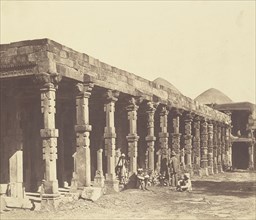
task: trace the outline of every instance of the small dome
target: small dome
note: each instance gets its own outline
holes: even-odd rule
[[[162,78],[158,77],[159,78],[156,78],[153,82],[163,86],[167,88],[169,88],[179,93],[181,93],[178,89],[169,82],[166,80]]]
[[[203,104],[218,104],[231,103],[233,102],[230,98],[220,91],[214,88],[210,88],[212,89],[209,89],[204,92],[197,97],[195,98],[195,102],[196,101]]]

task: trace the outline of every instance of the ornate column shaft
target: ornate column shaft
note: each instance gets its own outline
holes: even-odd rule
[[[154,171],[154,146],[156,138],[154,135],[154,116],[156,109],[156,108],[152,102],[148,102],[147,105],[147,109],[146,114],[147,112],[148,121],[147,125],[148,133],[145,139],[147,143],[148,148],[147,153],[148,151],[148,167],[145,168],[147,168],[153,171]]]
[[[221,125],[221,156],[222,164],[222,168],[225,167],[226,163],[226,153],[225,155],[226,151],[226,134],[225,125]]]
[[[172,140],[172,150],[175,152],[177,156],[176,156],[179,161],[180,161],[180,140],[181,134],[179,133],[180,127],[180,122],[179,124],[180,117],[182,113],[178,110],[176,110],[174,111],[173,124],[173,131],[175,131],[171,134]]]
[[[218,131],[217,124],[215,121],[213,124],[213,165],[214,173],[218,173]]]
[[[195,133],[193,140],[194,156],[195,156],[194,161],[195,159],[194,164],[194,170],[198,172],[199,172],[200,168],[200,117],[197,116],[194,120],[194,135]]]
[[[192,168],[192,136],[192,120],[193,118],[191,114],[187,114],[185,120],[185,136],[184,134],[185,142],[185,165],[187,170],[191,170]]]
[[[93,85],[92,83],[87,83],[83,84],[79,83],[76,86],[76,123],[75,127],[76,137],[76,153],[75,157],[76,163],[76,170],[75,170],[77,185],[78,188],[91,186],[91,169],[90,146],[90,138],[89,138],[91,130],[91,125],[89,125],[89,99]]]
[[[217,155],[218,171],[221,172],[222,172],[222,129],[220,124],[218,124],[217,127],[217,146],[218,146],[217,151]]]
[[[128,113],[129,127],[129,133],[127,137],[126,136],[128,143],[128,156],[130,159],[130,175],[137,173],[137,167],[138,147],[138,143],[139,137],[137,134],[137,111],[139,107],[136,104],[136,99],[133,97],[129,99],[129,103],[126,109]]]
[[[161,158],[167,158],[167,161],[169,157],[168,146],[168,140],[169,134],[167,130],[168,122],[168,116],[169,112],[166,107],[167,106],[162,106],[160,113],[160,127],[159,138],[161,153]]]
[[[119,92],[117,91],[108,90],[106,94],[106,102],[104,106],[104,110],[106,113],[106,126],[104,130],[105,150],[105,155],[107,158],[107,167],[106,180],[109,181],[116,181],[115,168],[115,157],[116,149],[115,151],[116,145],[116,137],[114,119],[115,106],[115,102],[118,100]]]
[[[213,132],[213,125],[211,121],[208,124],[208,170],[210,175],[212,175],[214,173],[213,166],[213,135],[214,137]]]
[[[103,187],[104,185],[104,181],[105,179],[103,173],[103,166],[102,157],[103,149],[99,149],[97,152],[97,167],[96,174],[94,180],[94,186],[98,186]]]
[[[58,129],[55,128],[55,112],[56,114],[55,105],[56,83],[60,80],[57,75],[51,75],[46,73],[36,74],[36,80],[41,86],[40,90],[41,96],[41,111],[43,115],[43,129],[40,130],[40,135],[42,139],[43,151],[43,158],[45,165],[45,172],[44,176],[45,178],[43,184],[43,192],[46,194],[58,194],[57,167],[56,169],[57,151],[57,145]]]
[[[230,142],[230,133],[229,129],[230,129],[229,127],[231,126],[227,125],[225,127],[225,164],[228,168],[230,165],[229,156],[230,150],[229,152]]]
[[[203,118],[201,125],[201,166],[203,173],[203,174],[208,175],[208,124],[206,120],[204,119]]]

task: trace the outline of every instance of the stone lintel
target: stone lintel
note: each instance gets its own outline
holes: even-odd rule
[[[92,131],[92,126],[87,124],[83,124],[85,125],[75,125],[75,132],[81,133],[85,132],[89,132]]]
[[[43,138],[57,138],[59,135],[58,129],[51,128],[53,129],[47,128],[43,128],[45,129],[40,129],[40,136]]]

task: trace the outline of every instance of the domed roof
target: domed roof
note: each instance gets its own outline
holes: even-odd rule
[[[178,89],[169,82],[166,80],[160,77],[156,78],[153,82],[163,86],[167,88],[169,88],[179,93],[181,93]]]
[[[210,88],[212,89],[209,89],[204,92],[197,97],[196,96],[195,101],[198,101],[199,103],[206,104],[217,104],[232,103],[233,101],[227,96],[220,91],[214,88]]]

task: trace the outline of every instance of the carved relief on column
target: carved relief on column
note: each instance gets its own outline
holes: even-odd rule
[[[107,167],[106,180],[109,181],[115,181],[116,179],[115,170],[115,166],[116,140],[116,136],[114,120],[115,104],[116,101],[118,100],[119,92],[117,91],[108,90],[106,93],[106,102],[104,105],[104,110],[106,113],[106,126],[104,130],[105,150],[105,155],[107,158]]]
[[[226,163],[226,154],[225,156],[226,150],[226,140],[225,136],[226,138],[226,133],[225,126],[223,123],[221,126],[221,156],[222,164],[222,168],[225,167]]]
[[[212,175],[214,173],[213,166],[213,141],[214,137],[213,132],[213,123],[214,122],[210,121],[208,123],[208,170],[210,175]]]
[[[230,138],[230,125],[225,125],[225,165],[227,168],[231,166],[230,163],[229,156]]]
[[[221,124],[219,123],[217,123],[217,155],[218,171],[221,172],[222,172],[222,131]]]
[[[208,173],[208,124],[206,120],[207,119],[203,119],[201,122],[201,168],[205,169],[207,171],[206,176]]]
[[[215,122],[213,122],[213,167],[214,173],[218,173],[218,132],[217,123]]]
[[[147,143],[148,148],[147,149],[146,156],[146,161],[147,159],[148,157],[148,164],[147,161],[145,162],[146,164],[146,168],[150,169],[150,170],[154,171],[154,146],[156,138],[154,135],[154,116],[156,109],[157,105],[151,102],[148,102],[147,105],[147,112],[146,110],[147,116],[147,125],[148,133],[145,139]]]
[[[160,144],[161,154],[162,159],[165,158],[169,159],[168,158],[169,156],[168,147],[168,140],[169,134],[167,130],[168,122],[168,118],[169,111],[168,111],[166,106],[162,106],[161,108],[160,115],[160,125],[159,140]]]
[[[182,111],[177,109],[174,111],[173,122],[173,131],[175,131],[171,134],[172,140],[172,149],[176,154],[178,156],[176,156],[179,161],[180,161],[180,140],[181,134],[179,133],[180,128],[180,124],[179,119],[180,121],[180,116],[182,115]]]
[[[185,133],[184,137],[185,141],[185,160],[186,158],[185,162],[186,168],[187,170],[191,170],[192,166],[192,125],[193,115],[191,113],[187,113],[185,117]]]
[[[199,171],[200,169],[200,122],[201,118],[198,116],[196,116],[194,120],[193,129],[194,127],[194,134],[195,134],[193,138],[194,157],[194,169],[195,171]]]
[[[126,109],[128,113],[129,127],[129,133],[127,137],[128,147],[128,156],[130,159],[130,169],[129,167],[130,175],[131,175],[137,172],[137,167],[138,147],[138,143],[139,137],[137,134],[137,111],[139,107],[138,106],[134,97],[132,97],[129,99],[129,103]]]
[[[76,161],[75,179],[76,179],[78,188],[91,186],[91,169],[90,146],[90,138],[89,138],[92,127],[89,123],[89,100],[93,86],[93,83],[89,82],[84,84],[80,83],[76,84],[76,123],[75,127],[76,137],[76,154],[74,158]]]
[[[41,111],[43,115],[43,122],[44,128],[40,130],[40,134],[42,139],[43,151],[43,159],[45,163],[45,179],[43,183],[43,190],[45,194],[58,194],[57,167],[56,169],[57,151],[57,145],[58,129],[55,128],[55,112],[56,114],[55,105],[55,96],[56,92],[57,84],[61,79],[58,74],[52,75],[45,73],[35,74],[35,82],[40,85],[41,101]]]

